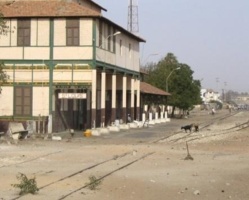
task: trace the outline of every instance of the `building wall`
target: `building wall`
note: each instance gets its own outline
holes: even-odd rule
[[[110,64],[121,68],[125,70],[130,70],[138,72],[140,71],[139,62],[139,42],[123,33],[119,34],[115,36],[116,44],[114,52],[111,52],[107,50],[108,37],[109,37],[108,32],[108,24],[106,23],[103,24],[102,39],[102,45],[99,44],[100,31],[99,28],[99,21],[97,21],[97,34],[96,47],[97,45],[96,54],[96,59]],[[113,27],[112,28],[113,33],[117,32],[118,30]],[[110,50],[113,51],[113,49]],[[112,42],[111,45],[112,47]]]
[[[48,116],[49,114],[49,87],[45,86],[46,87],[33,87],[33,116]]]
[[[17,46],[17,20],[13,19],[9,20],[10,32],[7,36],[0,36],[0,59],[5,61],[6,68],[4,69],[10,77],[7,84],[3,86],[3,95],[0,96],[1,102],[5,103],[0,105],[1,117],[5,116],[14,117],[14,109],[15,97],[14,90],[15,86],[30,86],[32,89],[32,116],[30,118],[42,116],[46,117],[54,113],[60,120],[57,130],[61,130],[62,124],[66,127],[64,121],[79,115],[79,112],[72,112],[77,110],[75,100],[68,100],[68,108],[60,112],[60,101],[55,93],[63,91],[74,92],[78,86],[87,93],[87,100],[80,100],[84,111],[84,117],[87,113],[88,118],[83,122],[92,125],[94,120],[102,123],[102,117],[99,113],[103,115],[106,101],[102,86],[104,77],[100,76],[103,68],[107,68],[109,73],[116,71],[122,73],[117,73],[117,100],[118,108],[124,119],[126,118],[126,100],[134,104],[129,95],[126,99],[125,91],[131,90],[131,76],[139,74],[139,41],[135,40],[130,34],[124,33],[115,36],[116,42],[115,48],[110,51],[98,46],[98,39],[94,42],[95,29],[96,31],[96,38],[98,38],[98,31],[94,19],[80,18],[80,46],[66,46],[66,18],[58,18],[51,21],[47,18],[33,18],[31,21],[31,45],[22,47]],[[106,83],[107,89],[111,90],[111,83],[107,76]],[[139,80],[136,80],[135,88],[140,92],[139,84]],[[107,44],[107,31],[103,37],[105,45]],[[63,111],[66,116],[65,120],[61,115]],[[50,25],[55,25],[51,31]],[[54,30],[54,35],[50,37],[50,35]],[[109,104],[110,110],[114,109]],[[49,39],[54,38],[52,43]],[[112,31],[116,28],[112,26]],[[97,47],[95,52],[95,43]],[[109,25],[105,24],[106,28]],[[120,92],[124,89],[123,93]]]
[[[50,23],[48,18],[41,19],[36,18],[31,20],[31,45],[29,46],[21,47],[17,46],[17,20],[13,19],[9,20],[8,24],[10,27],[10,33],[6,36],[0,36],[0,44],[1,50],[0,59],[22,59],[27,60],[41,59],[45,60],[49,59],[50,55],[49,37],[50,31]],[[84,18],[80,19],[80,45],[74,47],[70,46],[66,46],[66,18],[59,18],[54,20],[54,42],[53,55],[55,60],[93,60],[93,19],[86,19]],[[138,72],[140,71],[139,62],[139,42],[135,40],[123,33],[115,36],[116,42],[114,53],[106,50],[107,40],[107,28],[104,28],[103,44],[101,48],[99,47],[98,38],[96,42],[97,47],[96,52],[96,60],[118,67],[124,70],[130,70]],[[97,34],[97,39],[99,36],[99,31]],[[104,27],[109,26],[106,23]],[[115,30],[113,26],[111,30]]]
[[[9,87],[11,86],[7,87],[3,87],[2,90],[2,91],[0,95],[0,102],[1,102],[0,106],[0,110],[1,116],[12,116],[13,114],[13,87]]]
[[[45,59],[43,60],[49,59],[50,48],[49,43],[50,28],[50,24],[49,19],[31,19],[31,46],[19,47],[17,45],[17,29],[16,31],[17,24],[17,20],[12,19],[7,22],[10,27],[10,32],[8,35],[0,37],[0,47],[3,47],[0,55],[0,59]],[[93,41],[92,37],[93,23],[91,19],[80,19],[80,45],[76,47],[66,47],[66,19],[54,19],[54,59],[62,60],[75,59],[92,59],[93,53],[92,41]]]

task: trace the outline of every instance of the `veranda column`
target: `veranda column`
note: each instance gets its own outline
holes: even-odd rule
[[[97,86],[97,74],[96,70],[93,70],[92,73],[92,97],[91,106],[92,110],[91,117],[92,115],[91,120],[92,128],[96,128],[96,102]]]
[[[127,119],[127,115],[126,110],[127,100],[126,102],[127,98],[127,78],[125,74],[123,77],[123,81],[122,96],[122,112],[123,110],[122,115],[123,113],[122,118],[123,122],[126,123]]]
[[[103,71],[101,74],[101,127],[105,127],[105,110],[106,94],[106,73]]]
[[[116,118],[116,78],[117,80],[116,74],[113,74],[112,77],[112,113],[111,118],[112,122],[115,122]]]
[[[136,92],[137,98],[137,103],[136,101],[137,111],[137,117],[136,115],[137,119],[136,120],[140,121],[140,80],[137,79],[136,81],[137,85],[136,83],[137,87],[136,90],[137,88],[137,94]]]
[[[135,118],[134,113],[134,99],[135,99],[134,95],[135,85],[135,81],[133,77],[131,80],[131,113],[130,114],[132,122]]]

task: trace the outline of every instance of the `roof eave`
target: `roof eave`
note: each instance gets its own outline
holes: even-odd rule
[[[146,42],[146,40],[141,37],[138,36],[134,34],[126,29],[119,25],[118,25],[112,21],[105,17],[101,16],[98,17],[108,22],[109,23],[110,23],[115,26],[121,31],[135,38],[141,42]]]
[[[93,4],[97,6],[102,10],[106,11],[107,13],[107,9],[106,9],[95,2],[91,0],[90,0]]]

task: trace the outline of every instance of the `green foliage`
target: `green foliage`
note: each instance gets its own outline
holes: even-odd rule
[[[6,24],[6,20],[5,22],[4,17],[2,13],[0,13],[0,35],[6,35],[7,33],[8,26],[7,28]]]
[[[6,83],[9,78],[9,77],[4,71],[5,66],[3,62],[0,62],[0,85],[2,85],[2,83]]]
[[[12,184],[13,187],[21,189],[20,190],[19,195],[22,195],[30,193],[33,194],[37,193],[39,190],[37,186],[37,184],[35,178],[36,177],[29,179],[28,179],[26,175],[21,173],[20,172],[17,176],[17,179],[21,182],[18,184]]]
[[[101,180],[100,180],[94,176],[92,174],[89,178],[90,183],[87,184],[89,184],[88,188],[91,190],[96,190],[101,183]]]
[[[0,94],[2,90],[1,86],[8,81],[9,77],[4,71],[4,68],[5,66],[3,62],[0,62]]]
[[[148,75],[145,79],[145,82],[149,82],[148,83],[163,90],[167,90],[171,95],[169,98],[168,104],[174,107],[177,107],[184,110],[189,110],[195,105],[201,103],[201,99],[200,94],[201,84],[199,80],[193,80],[193,72],[190,67],[186,64],[182,64],[178,62],[176,57],[172,53],[168,53],[165,58],[159,61],[157,65],[150,69]]]
[[[170,73],[170,72],[178,67],[178,62],[176,58],[172,53],[168,53],[166,57],[159,61],[157,65],[155,65],[148,70],[148,76],[145,77],[145,82],[149,83],[154,86],[163,90],[166,90],[166,78]],[[171,76],[171,79],[174,75],[174,72]]]
[[[3,70],[5,66],[3,62],[0,62],[0,94],[2,90],[1,87],[4,84],[2,83],[6,83],[9,77],[7,75]],[[6,20],[5,22],[4,17],[2,13],[0,13],[0,36],[6,34],[7,32],[8,27],[6,25]]]
[[[201,103],[200,90],[201,86],[199,80],[194,80],[193,77],[193,72],[189,66],[185,64],[180,64],[180,70],[176,71],[176,75],[172,80],[171,84],[172,98],[170,98],[169,103],[172,105],[184,110],[188,110],[190,108],[194,105],[199,104]]]

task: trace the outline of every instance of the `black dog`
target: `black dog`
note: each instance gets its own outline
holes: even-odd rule
[[[188,129],[190,133],[192,130],[193,125],[191,124],[189,125],[183,126],[180,128],[185,130],[186,133]]]
[[[195,132],[198,132],[199,130],[199,125],[197,124],[193,124],[193,126],[195,130]]]

